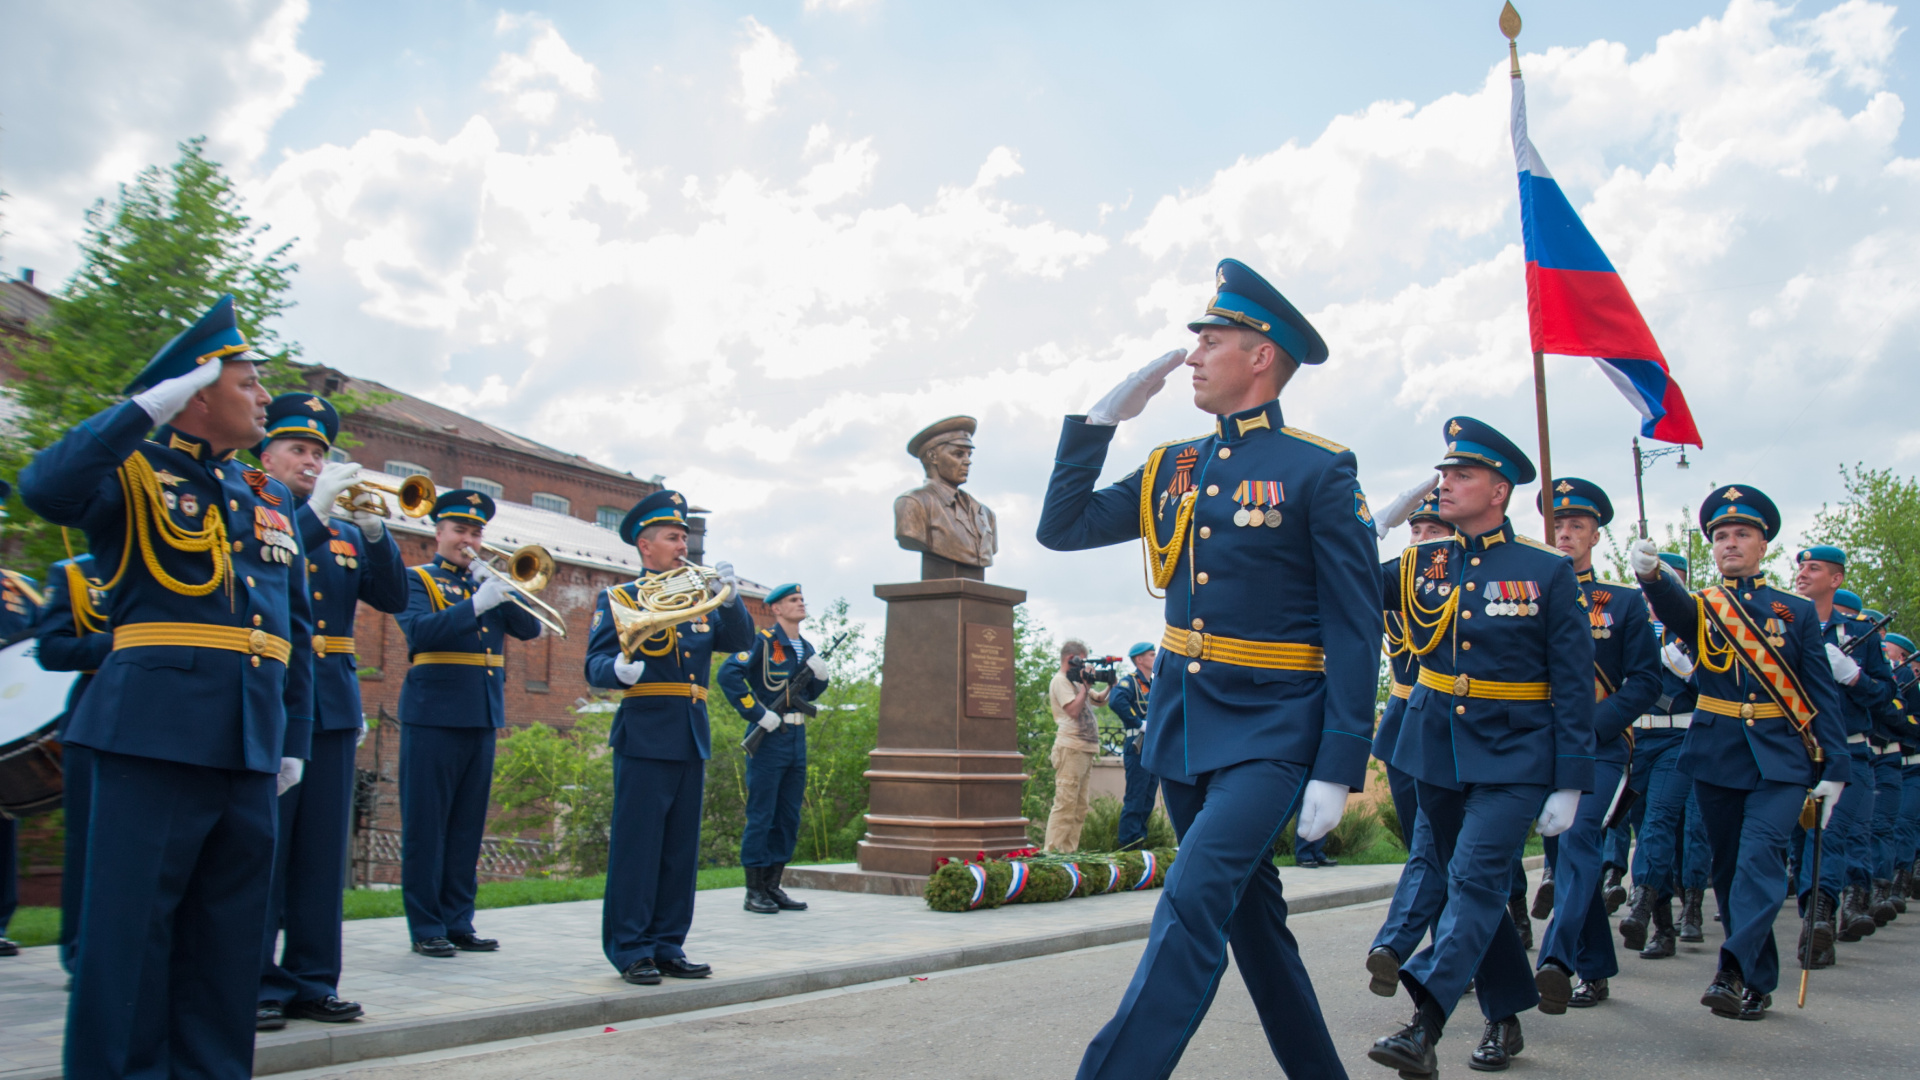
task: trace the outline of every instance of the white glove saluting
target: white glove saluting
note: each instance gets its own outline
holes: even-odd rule
[[[1537,829],[1542,838],[1556,836],[1566,831],[1574,823],[1581,792],[1575,789],[1560,789],[1549,795],[1537,820]]]
[[[361,465],[351,462],[327,462],[322,467],[308,501],[309,508],[324,522],[337,511],[336,502],[340,494],[353,484],[360,472]]]
[[[1808,792],[1812,798],[1823,801],[1820,825],[1824,830],[1847,785],[1829,780],[1821,780]]]
[[[495,575],[489,575],[472,596],[475,615],[481,615],[503,603],[511,593],[503,579]]]
[[[1679,641],[1672,641],[1662,648],[1661,655],[1663,662],[1674,674],[1683,679],[1689,678],[1694,670],[1694,664]]]
[[[276,795],[282,795],[300,782],[303,776],[305,761],[298,758],[282,757],[276,781]]]
[[[1861,675],[1861,667],[1837,645],[1828,642],[1825,648],[1834,679],[1842,685],[1852,686],[1857,683]]]
[[[219,380],[224,366],[222,361],[215,359],[201,364],[187,374],[165,380],[137,394],[131,399],[144,410],[155,424],[165,424],[178,415],[186,406],[196,393]]]
[[[1656,579],[1661,563],[1658,557],[1658,547],[1649,539],[1634,539],[1628,546],[1628,559],[1631,569],[1639,579],[1650,581]]]
[[[1309,780],[1303,795],[1295,830],[1301,838],[1311,843],[1324,837],[1338,824],[1343,817],[1350,788],[1346,786],[1318,780]]]
[[[1433,476],[1407,489],[1390,502],[1376,516],[1376,531],[1379,538],[1384,538],[1388,532],[1402,524],[1438,485],[1440,478],[1437,471]]]
[[[1165,354],[1128,376],[1087,411],[1085,423],[1096,426],[1112,426],[1139,415],[1153,396],[1164,387],[1167,376],[1186,361],[1187,349],[1177,349]]]
[[[829,676],[828,665],[818,653],[807,657],[806,666],[815,679],[826,680]]]
[[[630,686],[638,682],[644,672],[644,662],[621,657],[615,660],[613,669],[616,676],[624,684]]]

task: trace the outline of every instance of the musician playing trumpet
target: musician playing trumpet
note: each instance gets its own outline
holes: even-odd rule
[[[754,625],[741,599],[731,564],[720,562],[712,570],[686,563],[688,527],[685,498],[678,492],[661,489],[638,502],[620,524],[620,537],[635,546],[644,571],[637,580],[604,590],[597,600],[585,661],[586,680],[593,686],[623,692],[610,735],[614,756],[615,798],[603,916],[603,950],[625,981],[648,986],[669,978],[705,978],[712,969],[688,959],[683,948],[693,915],[706,758],[711,754],[706,702],[713,653],[747,650],[754,641]]]

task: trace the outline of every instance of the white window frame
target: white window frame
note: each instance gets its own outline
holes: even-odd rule
[[[463,476],[460,487],[482,493],[498,501],[504,499],[504,486],[498,482],[480,476]]]
[[[418,464],[401,460],[388,460],[384,463],[383,470],[388,475],[404,477],[416,474],[425,475],[432,479],[432,471]]]
[[[550,493],[537,491],[531,494],[530,504],[536,508],[564,515],[571,516],[571,499]]]

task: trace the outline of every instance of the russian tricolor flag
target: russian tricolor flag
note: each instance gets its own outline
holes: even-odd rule
[[[1512,133],[1518,170],[1527,275],[1528,308],[1532,346],[1535,352],[1592,357],[1643,418],[1641,434],[1662,441],[1703,446],[1686,401],[1646,323],[1617,272],[1575,212],[1535,149],[1527,132],[1523,79],[1512,79]]]

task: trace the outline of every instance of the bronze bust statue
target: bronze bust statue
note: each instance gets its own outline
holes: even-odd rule
[[[976,420],[965,415],[940,420],[919,432],[907,443],[907,452],[922,463],[927,479],[926,484],[900,495],[894,503],[896,539],[905,550],[922,552],[922,580],[959,577],[981,580],[997,549],[997,526],[993,512],[959,488],[968,479]]]

